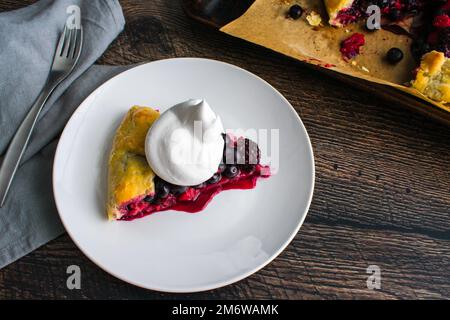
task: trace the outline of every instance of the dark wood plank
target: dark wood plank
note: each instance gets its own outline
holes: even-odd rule
[[[448,298],[450,283],[448,276],[450,250],[448,241],[435,239],[417,234],[403,234],[396,231],[375,230],[337,225],[333,226],[308,222],[287,249],[277,259],[264,269],[239,283],[220,289],[207,292],[188,295],[176,295],[153,292],[128,285],[102,271],[81,254],[67,236],[58,239],[0,271],[0,298],[70,298],[74,299],[97,298],[109,299],[128,298],[161,298],[165,299],[182,298],[238,298],[326,299],[383,298],[389,299],[406,298]],[[82,271],[82,290],[68,290],[65,286],[67,265],[78,264]],[[382,275],[381,290],[368,290],[366,286],[366,268],[374,263],[381,268]]]
[[[189,19],[183,14],[180,2],[159,0],[123,0],[122,2],[127,21],[126,29],[98,62],[117,65],[138,63],[173,57],[193,56],[216,59],[240,66],[262,77],[284,94],[300,115],[312,140],[316,161],[316,190],[309,214],[300,232],[289,246],[273,263],[254,275],[236,284],[209,292],[189,295],[176,295],[153,292],[134,287],[114,278],[98,268],[81,253],[67,236],[62,236],[0,271],[0,298],[280,298],[330,299],[381,298],[393,299],[416,298],[450,298],[450,128],[323,75],[272,52],[221,34]],[[66,288],[66,267],[77,263],[82,269],[82,289],[71,291]],[[366,268],[372,264],[380,266],[382,273],[382,289],[375,291],[366,288]],[[34,1],[0,0],[0,10],[17,8]]]

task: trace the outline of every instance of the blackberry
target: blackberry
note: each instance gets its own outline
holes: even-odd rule
[[[249,139],[245,138],[240,138],[237,142],[237,163],[240,164],[258,164],[260,160],[260,151],[258,146],[257,143]]]

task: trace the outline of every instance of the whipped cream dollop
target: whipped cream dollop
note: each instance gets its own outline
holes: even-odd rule
[[[150,166],[157,175],[164,180],[173,184],[183,186],[192,186],[200,184],[212,177],[217,170],[223,156],[224,141],[222,135],[224,129],[220,117],[216,115],[204,99],[191,99],[176,105],[161,114],[147,133],[145,148],[146,157]]]

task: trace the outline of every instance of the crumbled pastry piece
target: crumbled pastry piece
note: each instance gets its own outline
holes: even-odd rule
[[[316,12],[315,11],[311,11],[306,17],[306,19],[311,26],[317,27],[321,25],[322,19],[320,15]]]
[[[361,69],[366,72],[369,73],[370,72],[369,69],[364,66],[362,66]]]
[[[423,56],[421,62],[419,69],[418,67],[416,78],[412,82],[412,86],[427,97],[433,100],[445,103],[450,102],[450,59],[445,57],[444,53],[436,51],[431,51]]]

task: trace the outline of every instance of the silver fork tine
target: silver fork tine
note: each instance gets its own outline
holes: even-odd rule
[[[64,51],[62,57],[65,58],[69,57],[69,53],[73,44],[73,39],[74,29],[69,29],[67,40],[67,46],[65,46]]]
[[[67,28],[66,27],[65,34],[65,39],[63,51],[61,53],[61,57],[63,58],[67,56],[67,52],[69,47],[70,47],[71,35],[71,29]]]
[[[69,55],[69,59],[74,59],[76,54],[79,42],[79,31],[77,28],[74,32],[74,41],[73,41],[71,50]]]
[[[79,33],[79,37],[75,54],[74,58],[77,59],[78,59],[81,54],[81,50],[83,43],[83,30],[82,26],[80,26]]]
[[[71,59],[78,59],[78,58],[80,55],[83,42],[83,31],[82,26],[80,29],[76,29],[75,34],[76,35],[75,40],[68,58]]]
[[[59,40],[57,47],[56,52],[57,55],[61,56],[63,51],[64,45],[66,41],[65,41],[67,30],[67,26],[65,25],[63,32],[60,37]]]

